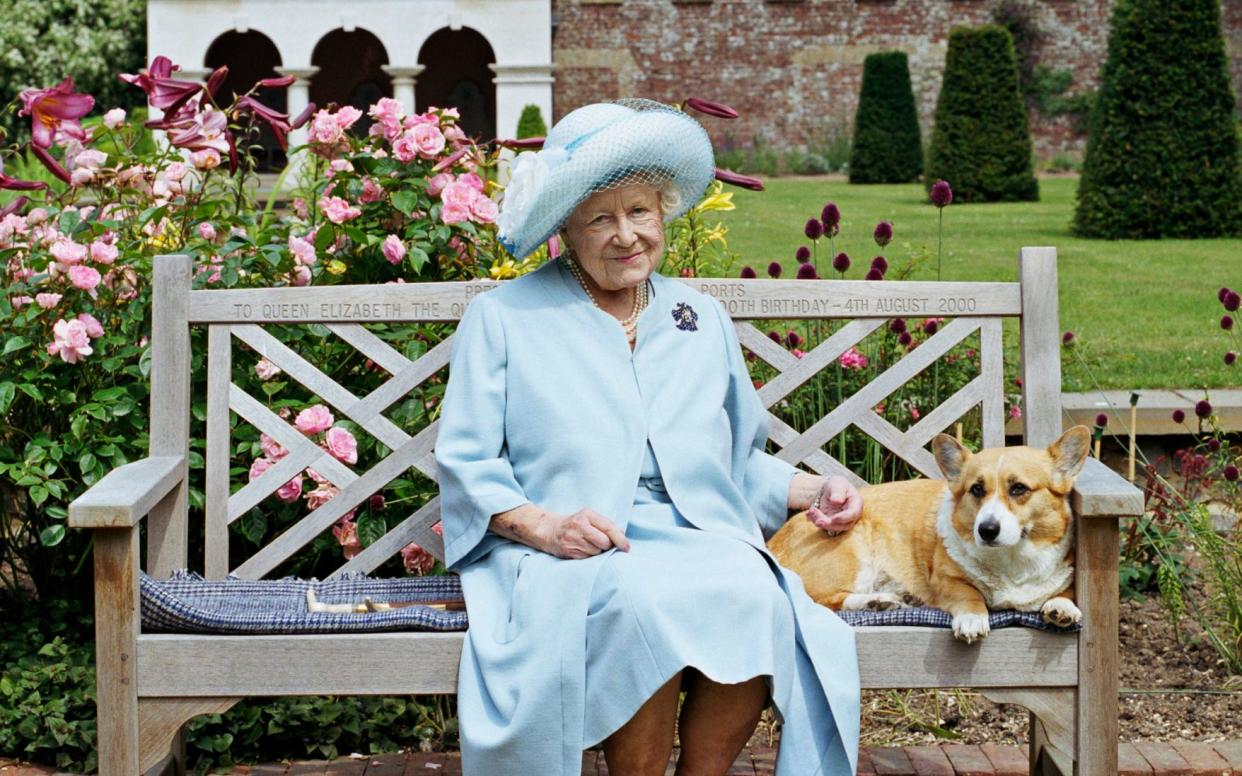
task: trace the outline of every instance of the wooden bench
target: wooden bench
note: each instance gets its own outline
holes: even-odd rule
[[[142,633],[139,616],[140,527],[145,519],[147,573],[160,578],[188,565],[187,459],[191,417],[190,328],[207,326],[205,575],[261,578],[331,525],[345,511],[413,467],[434,478],[434,423],[410,436],[380,412],[448,363],[450,338],[412,363],[364,328],[378,309],[386,321],[457,321],[472,295],[494,287],[493,281],[371,286],[191,291],[191,262],[183,255],[155,259],[150,457],[112,471],[70,506],[70,525],[94,529],[100,774],[130,776],[156,768],[184,769],[179,727],[194,715],[222,712],[245,696],[453,693],[463,634],[412,632],[357,635],[223,636]],[[950,316],[937,333],[802,433],[773,416],[771,436],[781,457],[817,472],[853,475],[825,452],[826,442],[853,424],[928,476],[940,476],[925,443],[978,404],[985,446],[1004,444],[1002,319],[1020,319],[1025,442],[1044,447],[1062,432],[1056,254],[1053,248],[1023,248],[1018,259],[1019,283],[961,283],[687,279],[722,301],[736,320],[742,345],[780,372],[759,390],[769,408],[891,317]],[[895,627],[856,630],[864,688],[975,688],[991,699],[1030,709],[1032,773],[1114,774],[1116,770],[1118,667],[1118,516],[1142,514],[1140,491],[1092,458],[1076,487],[1077,601],[1085,616],[1082,632],[1070,636],[1020,628],[996,630],[979,645],[959,644],[948,630]],[[231,381],[233,338],[258,351],[394,452],[361,475],[329,457]],[[340,495],[248,558],[228,558],[228,524],[309,464],[340,486]],[[978,331],[981,374],[903,432],[871,409],[967,336]],[[336,383],[264,330],[263,324],[320,322],[393,376],[365,398]],[[281,464],[251,484],[230,492],[230,412],[265,431],[290,451]],[[340,569],[370,571],[412,540],[440,555],[442,544],[431,528],[439,516],[434,498]],[[745,319],[846,318],[854,319],[802,359],[793,356]],[[366,670],[339,671],[341,654]]]

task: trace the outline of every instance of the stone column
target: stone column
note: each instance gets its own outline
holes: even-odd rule
[[[287,87],[287,110],[290,120],[298,117],[309,105],[309,92],[310,80],[320,69],[315,66],[307,67],[278,67],[274,69],[282,76],[295,76],[294,82]],[[290,152],[287,157],[287,165],[290,169],[286,179],[289,185],[295,184],[306,162],[305,158],[306,152],[294,153]],[[308,137],[307,125],[290,131],[287,140],[289,150],[306,144]]]
[[[555,79],[552,75],[553,64],[509,65],[493,64],[489,65],[495,76],[493,82],[496,86],[496,137],[504,139],[515,137],[520,116],[525,105],[534,104],[538,106],[547,125],[552,126],[552,85]]]
[[[402,104],[405,114],[412,114],[416,111],[415,90],[415,83],[418,76],[425,70],[425,66],[421,65],[408,66],[382,65],[382,69],[392,77],[393,97]]]

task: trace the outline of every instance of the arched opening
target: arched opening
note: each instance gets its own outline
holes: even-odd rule
[[[496,61],[492,47],[483,35],[469,28],[454,31],[444,27],[432,34],[421,47],[418,62],[426,68],[418,77],[415,91],[417,112],[424,112],[430,107],[455,107],[461,114],[459,124],[465,133],[480,141],[493,139],[496,135],[496,91],[490,64]]]
[[[310,100],[320,107],[327,107],[329,103],[354,106],[365,114],[350,130],[358,136],[365,136],[374,121],[365,113],[379,98],[393,96],[391,77],[381,68],[389,62],[386,49],[378,37],[363,28],[348,32],[338,28],[325,35],[317,44],[312,54],[311,63],[319,68],[310,85]]]
[[[276,69],[282,64],[280,53],[274,43],[261,32],[251,30],[246,32],[229,31],[216,38],[206,52],[204,67],[211,71],[222,65],[228,66],[229,72],[216,94],[216,102],[226,108],[237,95],[246,94],[260,79],[280,77]],[[244,145],[256,145],[260,148],[249,151],[255,158],[256,168],[262,172],[280,170],[285,166],[286,157],[270,127],[259,121],[257,135],[250,138],[247,143],[239,143],[239,153]],[[287,109],[286,89],[260,88],[254,97],[275,110],[283,112]]]

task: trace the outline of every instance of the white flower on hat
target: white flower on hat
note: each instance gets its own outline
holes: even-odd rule
[[[501,242],[510,242],[510,238],[526,220],[547,179],[555,168],[560,166],[569,155],[563,148],[545,148],[539,151],[527,151],[517,155],[510,167],[510,180],[504,191],[502,206],[497,221]]]

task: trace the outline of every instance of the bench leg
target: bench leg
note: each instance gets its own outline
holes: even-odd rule
[[[1076,773],[1080,776],[1110,776],[1117,773],[1119,667],[1118,663],[1119,571],[1119,536],[1118,519],[1114,517],[1093,517],[1077,520],[1077,542],[1076,597],[1083,614],[1083,629],[1079,635],[1076,725]]]
[[[139,773],[138,710],[136,672],[136,643],[139,625],[139,531],[135,528],[96,530],[94,535],[97,727],[100,776],[132,776]]]
[[[1072,687],[1058,688],[991,688],[979,691],[992,702],[1017,704],[1028,709],[1030,721],[1028,737],[1031,776],[1049,776],[1053,774],[1072,776],[1072,754],[1075,750],[1075,693]]]
[[[141,772],[146,773],[171,755],[170,762],[172,772],[182,776],[186,769],[184,742],[180,729],[191,718],[204,714],[223,713],[239,701],[240,697],[205,697],[201,698],[145,698],[139,701],[138,708]]]

